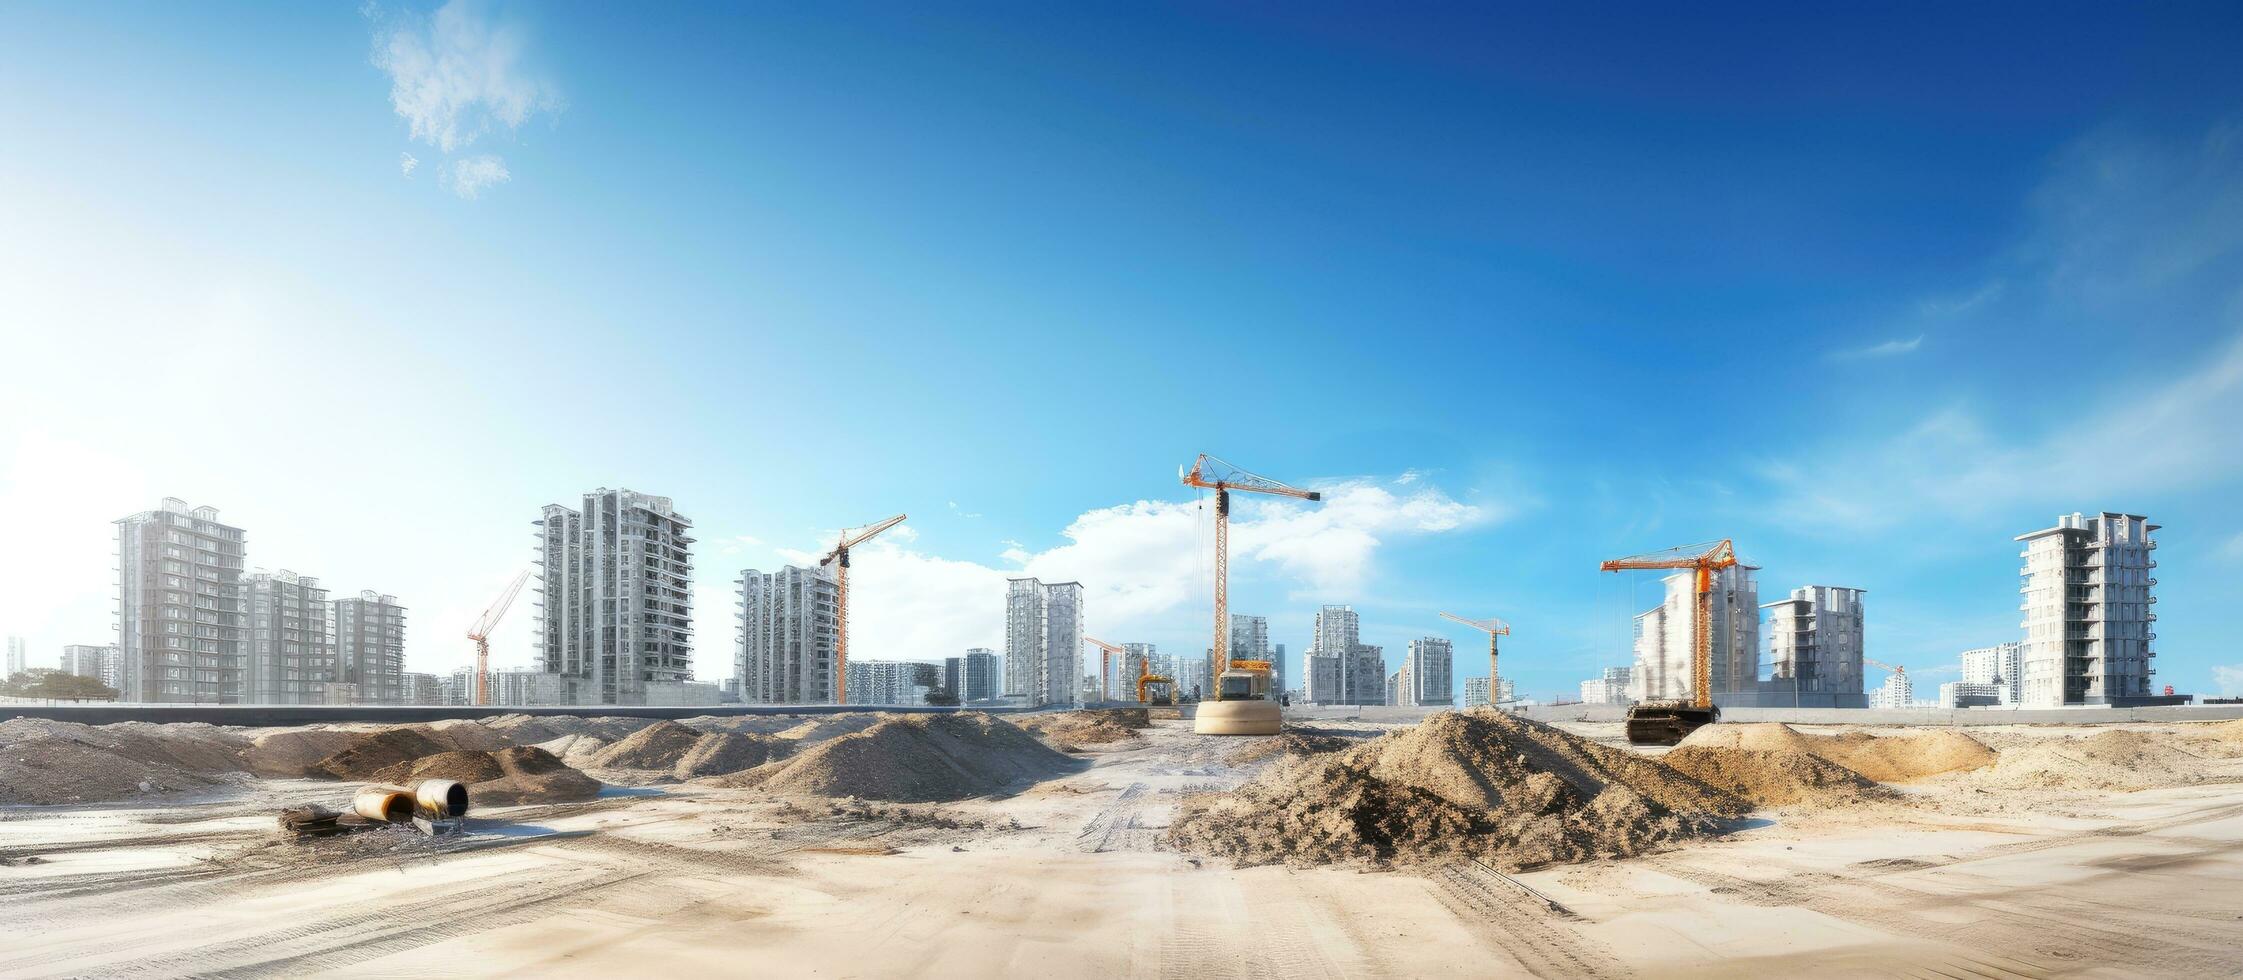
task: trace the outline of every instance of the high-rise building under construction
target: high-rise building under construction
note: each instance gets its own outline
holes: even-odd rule
[[[2023,644],[2021,705],[2028,707],[2137,704],[2150,697],[2155,619],[2153,533],[2160,528],[2140,515],[2103,512],[2092,516],[2076,513],[2060,518],[2055,526],[2016,537],[2023,544],[2021,578]]]
[[[116,594],[119,668],[124,700],[166,703],[240,703],[245,695],[240,581],[245,565],[245,531],[219,523],[216,507],[190,507],[182,500],[167,497],[158,509],[116,520],[119,587]]]
[[[1024,699],[1031,706],[1072,703],[1080,699],[1081,649],[1083,642],[1083,587],[1077,582],[1044,583],[1035,578],[1016,578],[1008,581],[1004,667],[1006,696]]]
[[[691,521],[676,511],[670,498],[602,488],[583,495],[580,509],[548,504],[537,523],[542,570],[540,660],[544,671],[567,676],[575,686],[574,701],[587,704],[647,704],[649,684],[677,684],[691,678]]]
[[[835,657],[838,638],[838,586],[824,566],[790,566],[768,573],[748,568],[737,581],[740,612],[734,664],[742,701],[751,704],[828,704],[836,701]]]

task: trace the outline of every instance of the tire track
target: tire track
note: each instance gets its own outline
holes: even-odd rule
[[[1620,977],[1632,974],[1625,965],[1554,920],[1558,915],[1476,862],[1459,862],[1440,867],[1428,876],[1435,897],[1465,921],[1496,933],[1500,947],[1518,959],[1533,974],[1540,977]]]

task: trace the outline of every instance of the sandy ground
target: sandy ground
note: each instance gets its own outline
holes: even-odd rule
[[[434,842],[408,834],[371,834],[309,846],[281,840],[270,828],[278,805],[337,796],[336,783],[262,780],[250,796],[185,805],[0,809],[0,976],[584,975],[1313,977],[1318,976],[2233,976],[2243,972],[2243,759],[2225,763],[2228,782],[2125,794],[2052,794],[1994,807],[1937,780],[1872,809],[1762,812],[1729,836],[1634,860],[1559,866],[1508,877],[1474,864],[1387,873],[1228,867],[1161,849],[1157,838],[1182,793],[1236,785],[1254,771],[1225,764],[1241,740],[1195,736],[1180,722],[1162,722],[1144,738],[1092,751],[1083,771],[1006,798],[933,806],[790,806],[754,792],[687,785],[613,792],[593,802],[487,811],[465,838]],[[1617,743],[1619,726],[1565,725],[1578,733]],[[1372,734],[1375,725],[1324,724],[1318,730]],[[2003,733],[2004,738],[2051,737],[2046,728]]]

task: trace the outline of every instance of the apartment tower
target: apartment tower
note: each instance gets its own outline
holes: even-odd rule
[[[838,586],[824,566],[806,567],[788,566],[768,574],[749,568],[736,582],[740,612],[734,664],[742,701],[751,704],[834,704],[837,688],[834,668],[838,637]]]
[[[586,704],[646,705],[649,684],[679,684],[691,678],[691,520],[676,511],[670,498],[603,488],[585,494],[578,509],[548,504],[536,524],[543,569],[540,658],[544,671],[564,675],[574,682],[573,701]]]
[[[327,704],[327,683],[334,679],[335,653],[331,632],[333,611],[326,590],[317,579],[284,569],[273,573],[258,571],[243,578],[241,586],[244,617],[246,703],[273,705]]]
[[[1079,582],[1044,583],[1035,578],[1009,579],[1007,598],[1005,669],[1005,695],[1023,698],[1031,706],[1073,702],[1080,697],[1081,653],[1083,629],[1083,589]]]
[[[159,508],[116,520],[119,586],[116,596],[121,695],[124,700],[163,703],[241,703],[246,694],[240,583],[245,561],[245,531],[219,523],[216,507],[188,507],[182,499],[165,498]]]
[[[2155,619],[2153,533],[2160,528],[2139,515],[2104,512],[2092,516],[2076,513],[2060,518],[2055,526],[2021,535],[2023,616],[2022,703],[2024,707],[2059,707],[2069,705],[2128,705],[2150,696]]]
[[[386,705],[414,703],[404,670],[406,611],[395,596],[367,590],[357,596],[334,600],[335,648],[335,681],[345,685],[357,703]]]
[[[1867,706],[1863,679],[1864,633],[1863,590],[1839,587],[1805,586],[1793,590],[1788,598],[1760,606],[1766,613],[1773,665],[1770,679],[1761,683],[1761,703],[1770,706],[1790,706],[1855,708]]]
[[[1408,695],[1405,703],[1421,706],[1453,706],[1455,702],[1453,679],[1453,646],[1450,640],[1437,637],[1425,637],[1411,641],[1401,670],[1405,676],[1404,687]]]

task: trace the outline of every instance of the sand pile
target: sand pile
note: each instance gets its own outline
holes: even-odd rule
[[[159,724],[130,722],[99,726],[41,719],[17,718],[0,723],[0,747],[38,739],[59,739],[103,748],[137,762],[156,763],[191,771],[219,773],[245,771],[247,767],[242,755],[249,739],[238,730],[198,723]]]
[[[725,786],[759,786],[778,794],[853,797],[899,802],[951,801],[993,794],[1027,783],[1073,771],[1077,764],[1009,722],[978,712],[951,714],[889,715],[866,730],[820,742],[792,757],[714,781]]]
[[[511,744],[523,745],[542,743],[567,735],[591,735],[607,742],[625,737],[649,724],[645,719],[610,716],[584,717],[572,715],[548,715],[506,714],[486,719],[477,723],[507,738]]]
[[[701,735],[677,761],[672,770],[677,779],[683,780],[736,773],[764,764],[791,751],[796,743],[764,736],[727,732],[713,732]]]
[[[493,751],[448,751],[397,764],[375,772],[370,781],[404,785],[421,778],[450,779],[468,786],[472,808],[581,801],[598,796],[602,783],[566,765],[546,751],[533,747],[514,747]]]
[[[1956,731],[1938,729],[1906,735],[1880,736],[1857,732],[1812,738],[1813,753],[1879,782],[1908,782],[1944,773],[1982,768],[1995,762],[1997,754],[1983,743]]]
[[[449,746],[454,750],[491,752],[521,744],[518,739],[471,719],[444,719],[414,727],[428,735],[434,740]]]
[[[1841,805],[1888,796],[1892,793],[1855,771],[1800,749],[1764,750],[1688,744],[1684,744],[1659,757],[1659,761],[1673,769],[1763,806],[1816,805]]]
[[[314,767],[315,773],[346,780],[371,780],[376,772],[403,762],[454,750],[416,728],[402,727],[355,735],[343,749],[323,759]]]
[[[1225,856],[1244,864],[1358,863],[1379,866],[1475,857],[1508,867],[1636,854],[1684,838],[1713,833],[1751,808],[1747,802],[1647,758],[1596,743],[1529,720],[1491,710],[1440,713],[1413,727],[1340,752],[1280,761],[1234,792],[1189,798],[1172,824],[1167,840],[1184,849]]]
[[[581,768],[590,766],[597,754],[609,745],[606,740],[590,734],[571,734],[560,736],[548,741],[539,743],[534,746],[554,755],[570,766]]]
[[[659,720],[603,748],[593,755],[589,765],[594,768],[653,770],[669,770],[702,738],[702,733],[673,721]]]
[[[1028,716],[1018,721],[1018,727],[1042,737],[1054,746],[1064,751],[1078,751],[1087,746],[1134,740],[1140,737],[1137,730],[1151,726],[1143,709],[1098,710],[1094,709]]]
[[[894,715],[870,712],[815,716],[776,733],[776,737],[811,744],[866,730]]]
[[[1722,724],[1703,726],[1686,737],[1679,746],[1786,754],[1805,752],[1879,782],[1906,782],[1948,772],[1979,768],[1993,763],[1997,754],[1983,743],[1957,732],[1937,729],[1904,735],[1880,736],[1857,732],[1829,736],[1807,735],[1780,723]],[[1799,777],[1810,778],[1804,767],[1792,766]]]
[[[1226,760],[1231,766],[1246,765],[1276,756],[1299,757],[1341,750],[1356,744],[1356,740],[1339,736],[1299,731],[1284,731],[1277,735],[1259,739],[1229,755]]]
[[[2163,734],[2118,729],[2078,738],[2048,738],[2036,744],[2004,750],[1991,768],[1970,774],[1970,784],[1989,788],[2130,791],[2203,782],[2215,778],[2206,759]]]
[[[315,728],[268,730],[255,736],[245,753],[246,765],[256,775],[275,778],[323,777],[327,775],[318,765],[327,758],[345,750],[360,735],[352,732]]]

